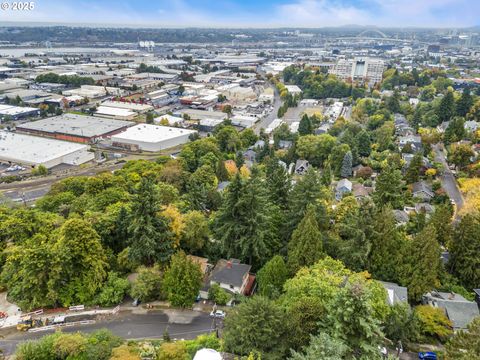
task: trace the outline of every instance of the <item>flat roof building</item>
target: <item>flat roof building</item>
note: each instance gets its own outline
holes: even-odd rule
[[[335,75],[345,81],[351,81],[353,82],[358,81],[365,82],[371,85],[378,83],[382,80],[383,73],[385,66],[384,61],[380,59],[366,58],[357,58],[350,60],[342,59],[337,62],[334,66],[330,68],[328,72]]]
[[[105,117],[118,120],[133,120],[137,115],[136,113],[127,109],[114,107],[104,106],[99,106],[94,114],[100,117]]]
[[[103,106],[114,108],[124,109],[139,113],[144,113],[150,111],[154,109],[153,106],[146,104],[140,104],[128,102],[114,101],[106,101],[100,104]]]
[[[27,133],[35,135],[50,137],[57,139],[83,143],[94,142],[99,139],[108,138],[113,135],[123,131],[135,124],[132,122],[108,119],[91,116],[87,116],[67,113],[62,115],[23,124],[17,126],[16,130],[23,133]]]
[[[33,136],[9,132],[0,131],[0,161],[12,163],[17,163],[34,167],[40,165],[50,168],[62,164],[79,165],[94,159],[94,154],[88,151],[89,147],[85,145]]]
[[[180,145],[188,142],[191,134],[196,133],[196,131],[179,128],[156,125],[144,124],[139,124],[129,128],[123,132],[111,137],[112,144],[115,146],[125,147],[138,150],[155,152]]]
[[[40,116],[40,110],[37,108],[27,107],[23,107],[8,105],[0,104],[0,119],[8,117],[13,120],[16,120],[28,117],[36,116]]]

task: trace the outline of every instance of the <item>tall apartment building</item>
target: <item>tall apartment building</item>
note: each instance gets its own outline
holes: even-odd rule
[[[381,81],[385,65],[383,60],[370,58],[356,58],[348,60],[344,59],[339,60],[334,66],[329,69],[329,73],[335,75],[345,81],[352,81],[367,82],[370,86]]]

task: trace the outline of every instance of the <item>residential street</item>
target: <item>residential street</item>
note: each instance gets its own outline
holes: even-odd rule
[[[265,128],[263,129],[267,128],[270,123],[278,117],[277,115],[278,111],[278,110],[282,104],[282,102],[279,94],[277,89],[273,86],[274,92],[274,98],[273,109],[268,115],[261,119],[254,125],[253,129],[257,135],[258,134],[260,133],[260,129]]]
[[[443,173],[440,177],[442,186],[446,191],[449,197],[455,202],[457,209],[457,213],[463,207],[464,201],[463,197],[459,188],[456,180],[446,161],[444,152],[439,148],[438,144],[433,146],[435,153],[435,161],[442,163],[444,169]]]
[[[94,324],[75,327],[62,328],[63,332],[92,332],[99,329],[107,329],[111,331],[115,334],[125,339],[147,339],[162,338],[165,329],[168,329],[171,339],[192,339],[203,333],[209,333],[214,327],[213,320],[206,313],[191,311],[185,311],[167,314],[167,312],[161,311],[151,311],[144,314],[133,314],[129,312],[121,313],[108,320],[98,322]],[[4,352],[5,356],[13,354],[17,345],[26,340],[39,338],[54,331],[55,330],[30,333],[28,332],[16,332],[12,335],[8,335],[0,339],[0,347]],[[217,323],[221,329],[221,320],[217,320]]]

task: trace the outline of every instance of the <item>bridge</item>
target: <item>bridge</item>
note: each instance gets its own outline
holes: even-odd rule
[[[380,35],[381,38],[388,38],[388,36],[384,33],[381,31],[377,29],[367,29],[361,32],[361,33],[356,36],[359,38],[366,37],[365,35],[369,34],[373,34]]]

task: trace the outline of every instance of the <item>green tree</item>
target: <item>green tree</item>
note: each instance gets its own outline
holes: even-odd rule
[[[271,158],[266,161],[266,179],[269,196],[272,202],[279,205],[283,209],[287,208],[288,202],[288,196],[291,189],[291,180],[286,168],[279,163],[279,160],[274,157]]]
[[[351,177],[352,173],[352,164],[353,160],[352,153],[351,151],[348,151],[345,155],[343,159],[342,164],[340,171],[340,173],[341,177],[346,178]]]
[[[149,124],[153,124],[154,120],[154,116],[153,112],[148,112],[146,115],[146,123]]]
[[[467,327],[467,330],[462,330],[455,332],[455,333],[446,344],[446,360],[468,360],[478,358],[480,358],[480,317],[476,317]]]
[[[404,242],[401,234],[396,225],[396,222],[391,207],[385,206],[380,209],[374,217],[373,232],[371,240],[371,251],[369,255],[369,270],[376,279],[380,279],[386,281],[398,281],[401,270],[404,247]]]
[[[342,341],[349,347],[348,354],[348,358],[369,359],[380,359],[378,348],[383,343],[383,334],[380,327],[380,322],[375,316],[374,310],[372,306],[368,288],[363,281],[352,282],[347,284],[345,290],[338,293],[335,299],[332,311],[328,313],[327,318],[326,330],[330,332],[331,336]]]
[[[307,114],[304,114],[301,119],[299,124],[298,133],[302,136],[312,134],[313,130],[313,127],[311,122],[310,119]]]
[[[283,334],[284,314],[283,310],[275,303],[267,298],[260,296],[254,296],[236,307],[226,318],[224,323],[225,325],[223,336],[225,348],[228,351],[240,355],[247,355],[252,351],[260,352],[264,360],[283,359],[285,350]]]
[[[359,155],[363,157],[367,157],[370,156],[371,150],[371,141],[370,136],[368,132],[364,130],[361,130],[357,135],[358,151]]]
[[[113,272],[109,272],[106,283],[103,286],[97,298],[98,304],[102,306],[111,306],[120,304],[123,300],[125,295],[130,287],[128,280],[120,277],[117,273]]]
[[[409,165],[405,174],[405,179],[409,185],[419,181],[420,179],[420,172],[421,168],[423,165],[423,155],[421,152],[417,152],[413,157]]]
[[[287,262],[290,273],[295,274],[302,266],[310,266],[320,259],[325,256],[323,249],[323,238],[318,226],[315,216],[315,209],[313,205],[309,205],[303,218],[293,233],[290,241],[288,245],[288,260]]]
[[[288,271],[284,260],[281,256],[277,255],[271,259],[258,271],[256,279],[257,279],[259,291],[259,294],[271,298],[275,298],[279,296],[282,292],[283,286],[288,277]]]
[[[378,207],[379,206],[389,205],[395,208],[399,208],[403,205],[402,176],[401,172],[392,165],[388,165],[383,170],[378,177],[376,184],[375,192],[373,194],[373,198]]]
[[[442,122],[448,121],[452,118],[455,113],[455,103],[454,98],[453,91],[449,90],[444,96],[441,100],[436,112],[438,117],[441,123]]]
[[[298,157],[302,158],[307,160],[315,166],[322,166],[324,162],[328,159],[336,143],[336,138],[328,134],[317,135],[307,135],[300,137],[296,143],[296,147],[295,150]],[[344,154],[343,153],[340,162],[343,158]]]
[[[311,336],[310,344],[304,349],[303,353],[293,351],[290,360],[338,360],[347,358],[348,350],[348,346],[341,340],[333,338],[325,332],[323,332],[315,336]]]
[[[449,150],[448,157],[448,161],[453,164],[457,167],[461,169],[466,167],[470,163],[470,159],[475,155],[469,144],[465,144],[461,143],[462,144],[455,144],[451,145]]]
[[[433,307],[429,305],[420,305],[414,308],[415,317],[418,319],[420,332],[428,337],[427,341],[433,338],[436,340],[445,341],[452,333],[452,323],[447,317],[444,310],[440,308]]]
[[[405,302],[397,302],[392,305],[389,313],[384,323],[384,328],[385,336],[396,344],[400,341],[403,343],[414,340],[416,335],[416,328],[415,330],[416,321],[413,313],[410,308],[409,304]]]
[[[453,236],[454,241],[451,242],[450,250],[451,256],[449,266],[453,274],[457,276],[465,286],[471,289],[480,287],[480,259],[478,255],[480,252],[480,220],[478,215],[468,214],[461,218],[460,222],[455,228]]]
[[[199,265],[188,258],[184,252],[181,251],[172,256],[170,264],[165,272],[163,282],[164,289],[168,300],[173,306],[186,307],[190,307],[194,302],[198,294],[202,284],[202,277],[203,275]]]
[[[157,268],[152,268],[142,267],[138,269],[138,274],[131,287],[130,294],[132,298],[141,300],[143,302],[156,300],[162,297],[162,276],[160,272]]]
[[[439,285],[439,276],[441,268],[440,259],[440,247],[437,241],[436,232],[432,225],[428,225],[410,242],[406,262],[404,269],[404,278],[403,283],[408,287],[409,293],[409,298],[413,301],[417,301],[421,300],[422,295]]]
[[[101,287],[106,276],[106,272],[107,260],[102,247],[99,236],[89,223],[84,220],[73,218],[66,221],[59,230],[58,239],[54,246],[54,251],[58,259],[53,261],[52,266],[56,274],[56,281],[53,287],[58,295],[59,302],[65,306],[88,303]]]
[[[458,100],[456,104],[456,112],[457,116],[464,117],[468,114],[470,110],[473,105],[474,101],[473,97],[472,97],[470,88],[466,87],[463,91],[461,96]]]
[[[214,301],[217,305],[221,305],[222,306],[226,305],[231,298],[231,295],[228,293],[222,288],[217,284],[212,284],[214,285],[211,285],[208,291],[208,299]]]
[[[234,153],[239,150],[240,150],[242,146],[242,142],[239,135],[237,131],[233,126],[227,125],[228,126],[223,126],[218,129],[215,133],[215,137],[218,141],[219,148],[223,152],[227,152]]]
[[[132,208],[129,232],[131,234],[130,239],[130,248],[129,255],[132,261],[139,262],[146,265],[151,265],[155,262],[167,263],[173,251],[173,237],[169,230],[169,227],[166,219],[159,215],[160,207],[160,201],[158,191],[154,184],[153,180],[149,178],[142,178],[132,200]]]
[[[222,251],[227,258],[235,257],[250,264],[262,265],[278,246],[278,237],[275,217],[279,209],[271,203],[258,170],[254,168],[251,176],[242,187],[241,193],[237,194],[238,186],[242,181],[238,179],[234,180],[228,189],[227,199],[219,210],[214,227],[215,234],[221,245]],[[236,202],[231,201],[236,199]]]
[[[430,222],[436,230],[437,235],[437,239],[440,245],[445,246],[449,249],[453,237],[453,233],[452,220],[453,213],[452,209],[450,205],[437,205],[434,214],[432,214],[430,218]]]
[[[183,221],[184,227],[181,234],[181,243],[182,247],[192,252],[197,252],[204,248],[209,238],[209,233],[210,233],[207,219],[205,217],[200,211],[190,211],[183,216]]]
[[[345,144],[339,144],[332,149],[330,154],[329,157],[329,164],[331,165],[334,175],[338,177],[341,176],[341,172],[343,164],[343,161],[347,153],[351,151],[349,145]]]

